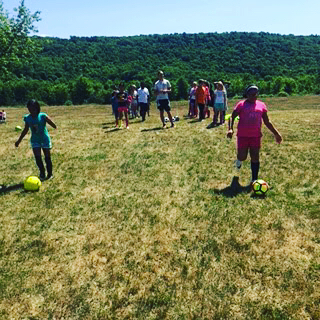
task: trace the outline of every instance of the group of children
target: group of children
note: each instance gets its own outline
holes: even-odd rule
[[[253,85],[246,87],[245,94],[245,99],[237,103],[228,124],[227,138],[232,138],[233,134],[233,127],[235,118],[239,117],[237,136],[237,159],[235,162],[235,166],[240,169],[249,152],[251,159],[252,182],[258,179],[258,175],[260,166],[260,160],[259,156],[260,152],[262,132],[261,131],[262,121],[275,137],[276,142],[280,144],[282,142],[282,138],[280,134],[270,121],[267,114],[267,107],[262,101],[258,100],[259,87]],[[18,147],[20,143],[29,130],[31,128],[31,138],[30,140],[36,163],[39,169],[41,180],[49,179],[53,178],[52,164],[50,151],[51,147],[51,140],[46,127],[46,122],[56,129],[56,125],[47,114],[41,112],[39,103],[35,100],[30,100],[27,105],[30,114],[24,116],[25,126],[18,140],[16,141],[15,146]],[[164,124],[163,114],[165,110],[170,117],[170,103],[168,97],[168,93],[171,89],[169,82],[163,78],[163,74],[160,73],[154,89],[157,96],[157,105],[160,112],[160,117]],[[124,89],[123,83],[119,85],[119,91],[115,91],[113,97],[115,101],[112,105],[116,121],[116,127],[124,112],[126,122],[126,128],[129,128],[128,123],[128,109],[130,101],[130,96]],[[195,116],[195,107],[199,107],[200,114],[199,119],[204,119],[204,113],[207,95],[205,87],[201,81],[195,90],[195,93],[190,93],[190,116]],[[224,113],[226,109],[226,93],[223,84],[219,82],[214,92],[213,99],[214,112],[213,123],[217,123],[218,116],[220,115],[220,124],[224,119]],[[140,114],[144,122],[145,116],[149,109],[150,102],[150,98],[148,90],[142,83],[136,94],[131,94],[132,97],[136,97],[137,102],[140,107]],[[44,154],[47,171],[47,175],[45,175],[45,170],[41,155],[42,150]],[[173,127],[172,116],[171,123]]]
[[[213,107],[213,115],[212,126],[216,126],[225,122],[225,114],[227,110],[227,93],[226,88],[227,84],[225,84],[221,81],[217,82],[214,82],[214,91],[211,85],[208,81],[200,79],[198,85],[197,82],[193,82],[192,86],[189,92],[189,109],[188,116],[191,118],[197,118],[199,114],[199,121],[203,121],[206,117],[210,118],[210,107]]]
[[[129,113],[133,119],[134,118],[141,116],[143,122],[145,120],[146,114],[150,115],[150,95],[148,90],[145,86],[145,82],[141,82],[139,90],[136,90],[136,85],[131,85],[129,92],[125,91],[124,84],[120,83],[118,90],[114,90],[112,94],[111,102],[112,106],[112,111],[114,115],[115,119],[115,127],[117,128],[122,125],[122,119],[124,114],[125,120],[125,125],[128,130],[129,128]],[[120,124],[118,123],[120,119]]]

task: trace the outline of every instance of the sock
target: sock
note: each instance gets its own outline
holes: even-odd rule
[[[40,176],[45,176],[45,170],[42,160],[41,156],[36,156],[35,158],[37,166],[38,166],[40,172]]]
[[[126,118],[126,127],[128,127],[128,120]]]
[[[47,170],[48,176],[51,177],[52,175],[52,164],[51,157],[45,157],[45,159]]]
[[[260,162],[251,162],[252,179],[252,181],[254,181],[258,179],[259,168],[260,166]]]

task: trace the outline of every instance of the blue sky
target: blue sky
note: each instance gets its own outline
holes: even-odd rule
[[[320,34],[320,0],[306,0],[302,1],[286,0],[251,1],[245,0],[227,0],[223,1],[211,0],[192,0],[179,1],[175,0],[147,1],[139,0],[135,1],[121,0],[116,1],[102,0],[25,0],[25,4],[32,12],[40,11],[42,20],[36,24],[39,30],[38,35],[66,38],[73,36],[128,36],[144,34],[157,34],[213,32],[228,32],[235,31],[258,32],[262,31],[272,33],[302,35]],[[12,9],[20,4],[20,0],[3,0],[4,6],[12,16]]]

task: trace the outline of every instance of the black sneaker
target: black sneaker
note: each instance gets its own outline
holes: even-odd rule
[[[49,175],[47,175],[46,180],[50,180],[54,178],[53,174]]]
[[[41,182],[42,181],[46,180],[45,174],[40,174],[39,178]]]

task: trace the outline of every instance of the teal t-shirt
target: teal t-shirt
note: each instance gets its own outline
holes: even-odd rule
[[[32,145],[37,144],[41,145],[41,146],[45,145],[46,146],[51,147],[51,140],[48,131],[46,127],[46,120],[47,114],[45,113],[41,113],[41,112],[36,116],[38,117],[34,118],[29,114],[24,116],[24,120],[26,124],[28,124],[29,127],[31,131],[31,137],[30,141]]]

